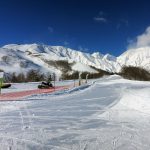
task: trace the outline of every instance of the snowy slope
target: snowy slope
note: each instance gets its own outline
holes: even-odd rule
[[[92,53],[94,54],[85,53],[68,48],[67,48],[60,46],[50,46],[46,45],[30,44],[19,45],[15,44],[9,44],[11,45],[6,45],[1,48],[0,50],[1,54],[0,57],[4,56],[2,55],[7,55],[11,56],[9,58],[17,62],[14,64],[18,67],[13,67],[9,64],[3,63],[3,60],[1,60],[0,65],[1,68],[7,71],[10,69],[5,69],[5,66],[9,68],[13,69],[16,71],[20,71],[19,66],[21,61],[29,62],[33,64],[35,68],[41,68],[42,70],[56,72],[57,74],[61,74],[61,71],[53,66],[48,65],[45,61],[65,60],[66,60],[70,63],[74,63],[72,62],[84,64],[86,66],[94,66],[94,67],[108,71],[113,72],[115,72],[118,67],[119,64],[116,62],[116,58],[108,54],[104,55],[103,55],[99,53]],[[89,70],[87,70],[87,67],[86,68],[85,70],[91,72],[91,71],[94,70],[89,67]],[[25,69],[29,69],[27,66]],[[32,65],[29,66],[32,67]],[[6,53],[9,52],[8,54]]]
[[[142,48],[130,49],[125,52],[120,56],[117,58],[118,64],[119,62],[122,67],[124,65],[129,66],[137,66],[142,67],[150,71],[150,47],[144,47]]]
[[[72,70],[83,72],[89,72],[94,73],[98,73],[98,72],[89,66],[81,63],[79,62],[75,63],[72,67]]]
[[[62,60],[67,61],[71,64],[75,64],[74,65],[72,69],[74,70],[81,71],[95,72],[97,71],[90,67],[90,66],[111,72],[118,72],[120,71],[122,66],[127,65],[144,67],[145,69],[150,70],[150,47],[146,47],[128,50],[118,57],[115,57],[109,54],[104,55],[98,52],[96,52],[92,54],[82,52],[68,48],[67,48],[60,46],[53,46],[34,44],[28,44],[20,45],[14,44],[10,44],[4,46],[0,48],[0,69],[2,69],[6,71],[7,72],[25,72],[31,69],[35,69],[40,70],[43,72],[55,72],[59,77],[62,73],[61,69],[53,64],[53,65],[50,63],[46,63],[50,61],[55,61]]]
[[[48,94],[33,96],[32,99],[28,98],[27,101],[20,101],[0,103],[0,144],[2,150],[17,150],[15,149],[24,150],[29,150],[33,149],[40,150],[42,149],[47,150],[53,149],[54,150],[117,150],[150,150],[150,104],[149,106],[150,98],[150,83],[146,82],[126,80],[118,76],[110,76],[98,80],[85,89],[75,90],[71,93],[67,92],[59,94]]]

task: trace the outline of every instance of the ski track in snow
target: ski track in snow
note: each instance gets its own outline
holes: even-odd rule
[[[150,89],[150,83],[146,82],[142,82],[125,80],[117,76],[112,76],[100,79],[93,83],[90,87],[79,90],[73,90],[73,92],[65,92],[57,95],[57,94],[48,95],[46,94],[41,97],[37,95],[33,96],[29,101],[0,102],[0,150],[67,150],[146,150],[150,149],[150,103],[149,105],[150,97],[149,91]]]

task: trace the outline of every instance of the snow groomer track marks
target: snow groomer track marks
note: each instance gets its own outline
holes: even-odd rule
[[[20,100],[27,96],[30,96],[36,94],[51,93],[56,91],[60,91],[66,89],[67,89],[71,86],[58,86],[54,88],[45,89],[41,89],[29,90],[17,92],[5,93],[0,94],[0,101],[11,101]]]

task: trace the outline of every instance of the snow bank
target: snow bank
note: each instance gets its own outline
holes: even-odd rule
[[[120,101],[120,104],[125,106],[131,109],[132,109],[145,113],[150,115],[150,88],[145,88],[141,89],[126,89]]]

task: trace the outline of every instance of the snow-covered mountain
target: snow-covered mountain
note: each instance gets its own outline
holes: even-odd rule
[[[127,66],[138,66],[150,71],[150,47],[144,47],[140,48],[130,49],[125,52],[117,58],[117,62],[122,66],[124,65]]]
[[[94,54],[85,53],[68,48],[67,48],[60,46],[52,46],[33,44],[23,44],[25,45],[9,44],[11,45],[6,45],[0,48],[0,69],[2,69],[7,72],[25,72],[31,69],[39,69],[45,72],[54,72],[58,74],[61,74],[61,70],[57,67],[51,63],[48,62],[54,62],[59,60],[63,60],[68,61],[71,65],[72,63],[72,70],[81,71],[96,72],[98,72],[89,66],[91,66],[111,72],[114,72],[117,67],[120,65],[116,62],[116,58],[108,54],[107,55],[103,55],[99,53],[92,53]]]
[[[128,50],[124,53],[118,57],[114,57],[114,56],[108,54],[104,55],[98,52],[92,53],[94,54],[84,53],[79,51],[64,47],[60,46],[52,46],[36,44],[26,44],[20,45],[14,44],[10,44],[4,46],[0,48],[0,69],[4,70],[6,72],[27,72],[27,71],[32,69],[39,70],[43,72],[54,72],[59,75],[63,74],[62,73],[62,70],[60,66],[55,62],[57,61],[67,61],[71,67],[70,73],[72,70],[79,71],[98,72],[93,67],[107,71],[112,72],[118,72],[120,71],[122,66],[126,65],[139,66],[146,68],[148,70],[150,70],[150,47],[141,48]]]

